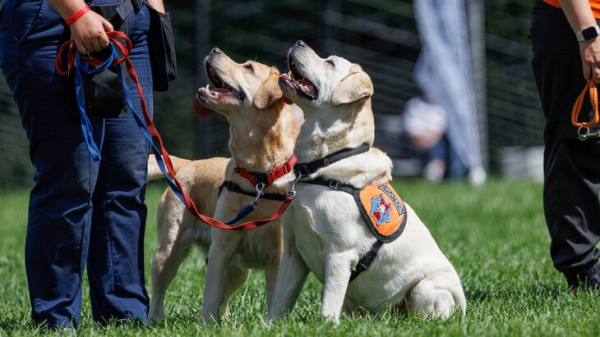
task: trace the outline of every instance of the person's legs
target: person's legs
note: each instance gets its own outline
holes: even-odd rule
[[[583,142],[576,139],[563,138],[566,132],[575,132],[575,128],[564,123],[558,123],[548,122],[545,131],[546,144],[544,156],[545,161],[544,207],[546,219],[551,238],[551,254],[555,267],[565,274],[569,286],[576,288],[583,279],[592,280],[600,271],[598,260],[600,252],[595,246],[600,240],[600,173],[598,169],[600,165],[600,160],[593,154],[600,153],[600,141],[593,139]]]
[[[467,172],[467,168],[449,140],[449,138],[445,135],[447,150],[447,157],[446,161],[448,169],[447,170],[446,177],[450,180],[457,180],[465,178]]]
[[[147,321],[148,299],[144,279],[144,235],[147,210],[144,201],[149,145],[135,123],[133,112],[129,111],[123,118],[105,119],[106,126],[102,150],[102,161],[97,186],[93,196],[94,209],[88,263],[88,272],[93,316],[96,321],[105,322],[111,319],[129,319]],[[146,8],[131,14],[129,21],[130,31],[129,35],[135,47],[130,57],[140,80],[150,110],[152,106],[152,80],[145,34],[148,28],[148,17]],[[142,111],[136,85],[130,81],[129,86],[136,111],[141,115]]]
[[[551,254],[555,268],[564,273],[570,286],[574,288],[579,286],[579,280],[587,279],[587,283],[593,286],[600,270],[598,260],[600,253],[596,246],[600,239],[600,171],[600,158],[595,155],[600,149],[600,140],[594,139],[582,142],[577,139],[576,128],[570,124],[570,113],[575,100],[585,85],[577,42],[562,11],[537,0],[534,7],[531,32],[534,55],[533,68],[546,120],[544,139],[545,144],[544,165],[544,207],[547,225],[551,238]],[[587,99],[582,110],[582,120],[588,120],[591,107]]]
[[[30,144],[30,158],[36,170],[34,176],[35,184],[30,194],[28,226],[25,249],[25,262],[32,309],[32,317],[35,323],[45,323],[51,328],[78,324],[81,306],[82,275],[85,265],[92,211],[91,195],[96,181],[98,165],[92,161],[84,141],[78,119],[68,113],[65,98],[66,78],[55,74],[54,63],[58,45],[69,38],[60,17],[50,6],[47,1],[28,1],[10,0],[5,3],[0,22],[0,65],[16,100]],[[94,123],[97,142],[101,134],[102,123]]]

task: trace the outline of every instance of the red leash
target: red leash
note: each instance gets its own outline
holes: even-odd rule
[[[192,214],[208,225],[225,230],[247,230],[259,227],[279,218],[287,208],[293,199],[295,193],[288,193],[278,211],[271,217],[267,219],[254,220],[233,226],[230,226],[216,219],[200,214],[194,202],[184,190],[176,177],[171,159],[153,122],[150,116],[140,83],[137,74],[129,57],[132,47],[131,41],[124,33],[116,31],[106,33],[108,37],[118,50],[122,56],[114,60],[112,65],[118,65],[125,62],[128,75],[129,75],[136,85],[140,96],[144,120],[148,130],[154,143],[158,145],[166,167],[171,178],[179,190],[180,196],[188,209]],[[73,68],[74,64],[76,49],[74,42],[72,40],[66,42],[60,47],[56,61],[56,68],[58,73],[62,75],[67,75],[69,70]],[[83,61],[92,65],[97,65],[102,64],[102,61],[95,59],[81,56]],[[66,48],[69,48],[67,52],[67,70],[64,69],[62,56]],[[155,154],[160,162],[159,154]],[[123,39],[123,43],[118,41]]]

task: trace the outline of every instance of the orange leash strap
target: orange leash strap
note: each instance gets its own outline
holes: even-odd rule
[[[583,141],[593,137],[600,137],[600,132],[590,132],[590,128],[596,126],[600,121],[600,116],[598,110],[598,93],[596,85],[594,81],[590,80],[578,97],[573,107],[571,117],[571,123],[578,128],[578,138]],[[578,119],[587,93],[589,93],[590,101],[594,114],[593,119],[586,122],[579,122]],[[582,129],[586,128],[588,132],[582,133]]]
[[[598,96],[596,84],[593,80],[590,80],[584,88],[578,97],[572,109],[571,122],[574,126],[579,127],[590,128],[594,126],[600,122],[600,117],[598,111]],[[590,102],[594,111],[594,117],[591,121],[587,122],[578,122],[579,113],[580,113],[587,92],[589,92]]]

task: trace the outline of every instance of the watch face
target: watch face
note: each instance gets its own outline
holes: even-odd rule
[[[581,32],[583,37],[585,41],[588,41],[598,36],[598,32],[595,27],[592,26],[585,29]]]

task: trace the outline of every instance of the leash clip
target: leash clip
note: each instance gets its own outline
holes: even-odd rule
[[[256,194],[256,198],[252,201],[251,205],[254,206],[256,206],[257,205],[259,200],[264,193],[265,184],[261,182],[255,185]]]
[[[296,171],[296,178],[289,182],[289,188],[287,194],[288,197],[294,198],[296,194],[296,185],[298,181],[302,178],[302,174],[300,172]]]
[[[586,128],[586,132],[584,133],[582,133],[582,128],[583,130],[584,126],[579,126],[579,128],[577,130],[578,139],[581,141],[585,141],[591,138],[600,138],[600,130],[593,132],[590,131],[590,128]]]

